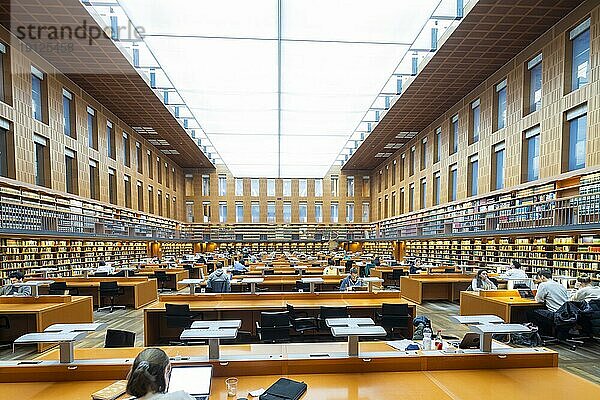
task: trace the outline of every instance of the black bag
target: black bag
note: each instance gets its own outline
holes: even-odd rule
[[[299,382],[285,378],[279,378],[276,382],[269,387],[259,398],[261,400],[297,400],[307,391],[307,385],[303,382]]]
[[[538,347],[542,345],[542,340],[538,332],[538,328],[536,325],[529,323],[522,324],[529,328],[532,331],[525,333],[514,333],[510,334],[510,344],[531,347]]]

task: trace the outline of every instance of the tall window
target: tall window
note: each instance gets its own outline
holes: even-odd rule
[[[321,203],[315,203],[315,222],[318,223],[322,223],[323,221],[323,204]]]
[[[0,176],[7,177],[14,177],[14,147],[12,134],[10,130],[10,122],[1,118],[0,119]]]
[[[459,118],[458,114],[452,117],[451,122],[449,140],[449,153],[452,154],[456,153],[458,149],[459,133],[459,129],[458,122]]]
[[[412,148],[411,146],[409,157],[409,176],[413,176],[415,171],[415,157],[416,149],[414,145]]]
[[[108,168],[108,186],[109,202],[112,204],[117,204],[117,190],[116,171],[112,168]]]
[[[140,211],[144,211],[144,193],[143,184],[141,181],[137,181],[137,209]],[[193,219],[193,201],[192,204],[192,221],[187,221],[190,222],[194,222]],[[187,205],[186,203],[186,207],[187,209]]]
[[[244,193],[243,186],[244,186],[243,183],[244,183],[242,178],[235,178],[235,196],[243,196],[243,191]]]
[[[405,165],[406,159],[405,154],[402,154],[400,159],[399,168],[399,177],[400,181],[403,181],[405,178]]]
[[[524,162],[522,163],[524,170],[523,169],[522,180],[523,182],[532,181],[539,179],[540,167],[540,127],[539,125],[524,131],[524,139],[523,154]]]
[[[153,214],[154,212],[154,194],[152,186],[148,186],[148,212]]]
[[[63,116],[64,134],[70,137],[75,137],[76,133],[76,126],[75,105],[72,93],[65,89],[63,89]],[[0,78],[1,81],[1,75]]]
[[[338,176],[331,176],[331,196],[334,197],[338,197],[339,195],[339,180]]]
[[[306,223],[307,221],[307,203],[305,202],[300,202],[299,205],[299,222],[302,223]]]
[[[492,161],[492,185],[491,185],[494,190],[502,189],[504,187],[505,155],[505,142],[503,141],[493,146]]]
[[[382,219],[382,213],[383,209],[382,204],[382,200],[380,197],[378,200],[377,215],[377,219],[380,220]]]
[[[140,142],[136,142],[136,160],[137,172],[141,174],[143,173],[143,162],[142,147]]]
[[[307,197],[307,179],[299,179],[298,183],[299,185],[299,197]]]
[[[211,213],[211,207],[210,202],[205,202],[207,201],[203,202],[202,207],[203,222],[206,223],[210,222],[212,220]]]
[[[252,202],[251,205],[251,220],[253,223],[257,223],[260,222],[260,203],[258,202]]]
[[[347,203],[346,208],[346,222],[349,223],[353,223],[354,221],[354,203]]]
[[[34,134],[34,140],[35,174],[35,184],[41,186],[50,187],[51,180],[50,167],[50,160],[49,143],[48,139],[40,135]]]
[[[503,129],[506,125],[507,117],[507,80],[505,79],[495,86],[496,94],[494,101],[495,111],[496,109],[495,118],[495,130]]]
[[[5,103],[9,103],[11,99],[10,76],[10,63],[7,54],[7,46],[0,42],[0,101]]]
[[[433,205],[436,206],[440,204],[441,200],[441,176],[439,171],[433,174]]]
[[[95,200],[100,200],[99,185],[99,175],[98,164],[95,160],[89,159],[89,171],[90,193],[90,197]]]
[[[389,169],[389,168],[388,164],[387,166],[386,164],[384,171],[384,187],[387,191],[388,187]]]
[[[226,183],[227,183],[225,175],[219,175],[218,178],[218,191],[219,191],[218,195],[221,196],[226,196],[227,187]]]
[[[422,209],[427,207],[426,201],[427,197],[427,185],[426,178],[422,178],[420,182],[420,208]]]
[[[411,183],[409,186],[409,212],[410,212],[414,211],[415,207],[415,187],[414,183]]]
[[[525,75],[526,79],[525,87],[529,89],[526,93],[528,94],[525,110],[526,110],[525,114],[537,111],[541,109],[542,101],[542,53],[541,53],[527,63],[527,70]]]
[[[267,222],[270,223],[275,223],[276,221],[276,203],[271,201],[267,203]]]
[[[176,191],[177,189],[177,177],[176,172],[174,167],[171,168],[172,184],[173,190]]]
[[[391,205],[390,216],[392,216],[392,217],[396,215],[396,193],[394,190],[391,195]]]
[[[402,188],[400,189],[399,198],[399,214],[402,215],[405,211],[405,192],[404,188]]]
[[[338,203],[336,202],[332,202],[330,208],[330,222],[333,223],[337,223],[339,222]]]
[[[363,223],[367,223],[370,222],[370,203],[367,202],[363,202],[362,205],[362,221]]]
[[[123,161],[125,166],[130,167],[131,162],[130,159],[130,142],[128,134],[125,132],[123,132]]]
[[[164,165],[164,172],[165,184],[167,188],[170,186],[169,181],[169,168],[168,163],[165,162]]]
[[[474,196],[478,194],[478,179],[479,175],[478,164],[478,155],[476,154],[469,158],[468,181],[468,196]]]
[[[219,202],[219,222],[222,223],[226,223],[227,221],[227,203],[225,202]]]
[[[236,202],[235,205],[235,211],[236,209],[235,217],[235,221],[236,223],[240,223],[244,222],[244,207],[242,202]]]
[[[284,202],[283,205],[283,222],[286,223],[291,223],[292,217],[292,209],[291,202]]]
[[[260,181],[258,178],[255,178],[251,179],[251,195],[252,197],[256,197],[260,196]]]
[[[165,216],[168,218],[170,218],[170,197],[168,193],[165,193]]]
[[[383,175],[383,171],[381,170],[379,171],[378,188],[378,192],[381,193],[382,189]]]
[[[585,85],[589,82],[590,40],[590,17],[569,32],[569,39],[566,46],[570,46],[571,59],[566,61],[571,63],[570,74],[570,91],[575,90]]]
[[[563,172],[580,169],[586,167],[586,145],[587,137],[586,133],[587,119],[587,103],[570,110],[566,114],[566,128],[564,134],[563,145]],[[568,155],[564,150],[568,148]]]
[[[322,197],[323,195],[323,179],[315,179],[315,197]]]
[[[161,162],[159,157],[156,157],[156,162],[157,180],[159,184],[162,183],[162,167]]]
[[[115,159],[116,159],[116,155],[115,136],[112,122],[111,121],[107,121],[106,135],[107,143],[107,153],[110,158]]]
[[[449,167],[449,171],[448,194],[449,201],[456,201],[457,199],[458,180],[457,171],[457,164],[454,164]]]
[[[124,175],[124,193],[125,207],[130,208],[132,207],[131,202],[132,198],[131,189],[131,180],[130,176],[126,175]]]
[[[441,131],[441,127],[438,127],[435,132],[434,145],[434,158],[433,162],[436,163],[440,161],[441,157],[442,137]]]
[[[475,143],[475,142],[479,141],[480,129],[480,99],[478,99],[471,103],[470,121],[469,132],[469,144]]]
[[[275,179],[267,179],[267,196],[271,196],[271,197],[276,195],[276,190]]]
[[[210,176],[208,175],[202,175],[202,195],[206,197],[210,196]]]
[[[153,156],[151,151],[149,150],[147,150],[147,161],[148,175],[150,179],[153,179]]]
[[[87,120],[88,142],[88,146],[96,150],[98,149],[98,129],[96,116],[96,112],[92,107],[87,107]]]
[[[186,210],[186,222],[191,223],[195,222],[194,221],[194,202],[192,201],[187,201],[185,202]]]
[[[77,175],[78,171],[76,154],[72,149],[65,148],[65,170],[66,188],[66,192],[72,194],[78,194],[78,179]]]
[[[163,207],[162,196],[162,192],[161,190],[157,190],[157,213],[160,217],[161,216],[163,215]]]
[[[32,104],[33,118],[41,122],[47,123],[47,94],[45,83],[45,74],[34,66],[31,66],[31,72],[32,88],[31,92],[32,98]]]
[[[283,179],[282,184],[283,182],[283,196],[288,197],[292,196],[291,195],[292,189],[291,179]]]
[[[395,160],[392,161],[391,178],[391,184],[393,187],[396,183],[396,177],[397,161]]]
[[[424,170],[426,166],[427,156],[427,138],[423,138],[421,144],[421,151],[420,166],[420,170]]]
[[[355,187],[355,181],[354,176],[347,176],[347,197],[354,197]]]

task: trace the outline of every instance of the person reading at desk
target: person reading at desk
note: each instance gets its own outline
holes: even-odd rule
[[[27,296],[31,296],[31,286],[15,286],[16,283],[22,283],[24,279],[24,275],[19,271],[14,271],[9,274],[10,283],[0,288],[0,295],[10,295]]]
[[[473,280],[471,286],[472,290],[476,291],[485,290],[496,290],[497,286],[489,279],[488,274],[486,270],[481,269],[477,272],[476,276]]]
[[[140,400],[194,400],[194,397],[183,391],[179,391],[171,393],[167,393],[169,385],[171,370],[171,366],[169,358],[163,350],[156,348],[147,348],[137,355],[127,377],[127,383],[126,390],[127,394],[131,395]]]
[[[230,276],[225,271],[223,267],[223,263],[219,262],[217,264],[217,269],[210,274],[206,282],[206,287],[214,292],[218,292],[222,293],[227,292],[231,292],[231,287]]]
[[[554,324],[554,315],[564,303],[568,301],[568,293],[565,287],[552,279],[552,271],[544,269],[537,272],[537,278],[539,282],[538,288],[534,299],[539,303],[544,303],[547,309],[537,309],[528,311],[527,315],[529,321],[535,324],[539,327],[541,334],[552,335],[552,328]]]
[[[578,290],[568,299],[571,301],[587,301],[591,300],[600,299],[600,286],[593,285],[591,279],[588,275],[585,274],[578,277],[576,286]]]
[[[358,271],[355,267],[350,269],[350,274],[345,278],[341,281],[340,287],[340,291],[344,291],[349,290],[353,287],[362,286],[362,281],[359,280],[359,276]]]
[[[248,270],[244,264],[243,260],[237,261],[236,259],[233,264],[233,271],[240,273],[244,273],[248,271]]]
[[[519,261],[513,259],[512,263],[512,267],[506,271],[503,275],[505,278],[510,279],[527,279],[528,277],[525,271],[523,270],[521,265]]]
[[[323,270],[323,275],[338,275],[339,273],[338,269],[336,268],[335,267],[333,258],[328,260],[328,264]]]
[[[100,273],[104,274],[105,273],[109,275],[113,274],[115,273],[115,269],[112,265],[108,265],[103,261],[99,261],[98,266],[94,272],[95,274]]]

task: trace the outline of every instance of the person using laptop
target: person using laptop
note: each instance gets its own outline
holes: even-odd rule
[[[127,378],[126,392],[131,395],[140,400],[196,400],[191,395],[183,391],[179,391],[168,393],[171,370],[171,366],[169,358],[163,350],[156,348],[147,348],[137,355],[132,366]]]
[[[529,321],[535,324],[539,327],[541,334],[552,335],[552,328],[554,324],[554,315],[564,303],[568,301],[568,293],[565,287],[552,279],[552,272],[547,269],[537,271],[537,278],[540,282],[534,299],[539,303],[545,303],[546,309],[537,309],[528,311],[527,315]]]
[[[471,287],[473,291],[488,290],[496,290],[497,286],[491,281],[486,270],[481,269],[477,272],[476,277],[472,281]]]
[[[506,271],[504,275],[502,276],[508,279],[527,279],[528,277],[525,271],[523,270],[521,265],[519,261],[513,259],[512,263],[512,267]]]
[[[10,283],[0,288],[0,295],[8,295],[27,296],[31,296],[31,286],[15,286],[16,283],[22,283],[24,279],[23,273],[19,271],[14,271],[9,274]]]
[[[587,301],[591,300],[600,299],[600,286],[593,285],[591,279],[587,274],[583,274],[577,278],[577,282],[576,287],[578,288],[576,292],[568,299],[571,301]]]
[[[352,290],[350,289],[353,287],[362,286],[362,281],[359,280],[359,277],[358,270],[354,267],[350,269],[350,274],[345,278],[341,281],[340,287],[340,291]]]
[[[223,263],[219,262],[217,264],[217,269],[210,274],[206,282],[206,287],[214,292],[218,292],[222,293],[227,292],[231,292],[231,283],[229,274],[225,272],[223,267]]]

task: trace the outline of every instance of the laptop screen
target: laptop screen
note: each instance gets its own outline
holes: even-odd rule
[[[182,390],[193,396],[208,395],[210,394],[210,389],[212,373],[212,366],[209,365],[205,366],[173,366],[172,368],[168,391],[170,393]]]

